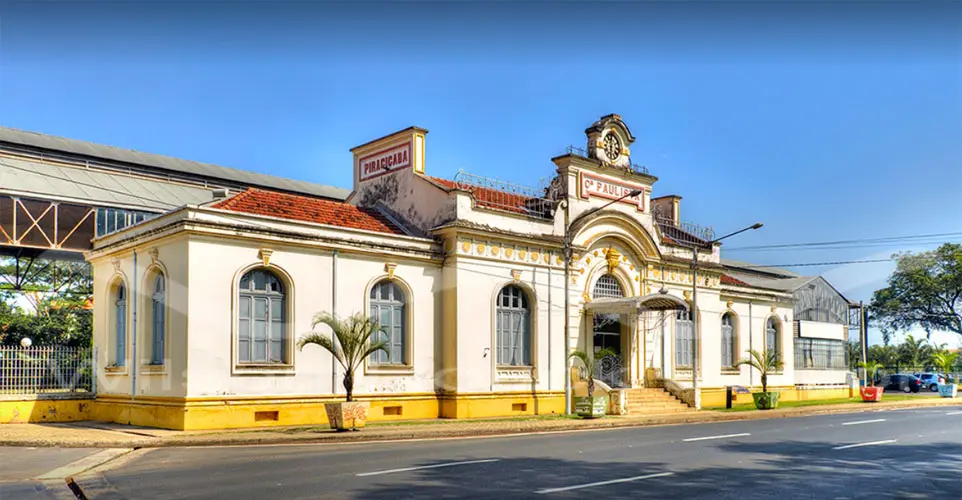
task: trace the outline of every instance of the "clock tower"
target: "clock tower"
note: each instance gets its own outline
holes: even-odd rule
[[[636,140],[618,114],[610,114],[602,117],[588,128],[585,132],[587,136],[587,149],[589,157],[610,165],[627,169],[631,169],[630,151],[629,146]]]

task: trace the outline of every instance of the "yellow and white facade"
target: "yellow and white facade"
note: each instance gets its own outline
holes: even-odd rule
[[[667,387],[683,399],[691,396],[691,335],[684,317],[673,312],[615,313],[592,306],[614,297],[641,297],[661,291],[688,302],[693,285],[690,248],[679,243],[685,238],[704,241],[678,222],[679,197],[652,197],[656,177],[631,166],[629,145],[635,140],[618,115],[607,115],[587,129],[588,153],[553,157],[558,173],[544,193],[519,193],[506,186],[437,179],[425,173],[425,130],[413,127],[354,148],[355,188],[345,204],[253,190],[204,205],[189,205],[96,240],[86,256],[93,266],[97,396],[85,410],[88,418],[176,429],[205,429],[326,423],[322,403],[343,398],[342,370],[316,345],[297,350],[296,340],[311,329],[316,312],[382,314],[395,355],[365,362],[354,385],[357,399],[371,401],[370,420],[480,417],[564,413],[569,362],[566,347],[592,351],[604,344],[619,351],[601,376],[601,388]],[[793,294],[754,286],[725,275],[717,246],[705,245],[698,255],[698,374],[703,406],[724,406],[724,386],[759,384],[747,367],[731,368],[749,347],[763,349],[767,341],[782,354],[785,367],[768,384],[785,392],[782,398],[848,396],[844,371],[801,381],[793,363]],[[573,251],[566,312],[563,244],[567,216]],[[634,189],[642,192],[609,205]]]

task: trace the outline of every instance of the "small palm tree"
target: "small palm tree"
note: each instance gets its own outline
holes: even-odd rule
[[[612,348],[606,348],[601,350],[594,355],[592,355],[584,351],[575,351],[570,354],[568,358],[574,358],[580,360],[586,370],[587,388],[587,393],[589,398],[593,397],[594,387],[595,389],[594,378],[594,371],[598,360],[610,355],[617,356],[617,354]]]
[[[748,350],[749,358],[738,361],[734,366],[748,365],[758,370],[761,374],[762,392],[767,392],[767,382],[769,374],[782,369],[784,363],[780,360],[777,352],[772,352],[764,351],[760,352],[756,350]]]
[[[314,316],[312,323],[312,329],[322,324],[327,325],[332,330],[333,336],[312,332],[301,337],[297,344],[300,351],[308,344],[317,345],[329,351],[345,370],[343,385],[346,391],[346,402],[353,402],[354,374],[365,358],[378,351],[388,352],[387,341],[371,340],[372,336],[382,331],[380,324],[375,320],[362,314],[356,314],[342,320],[328,313],[319,313]]]
[[[948,377],[953,370],[959,357],[959,353],[951,352],[946,350],[942,350],[931,355],[930,359],[933,364],[937,367]]]
[[[881,364],[875,361],[869,361],[867,362],[859,362],[857,366],[861,368],[865,369],[866,387],[872,387],[874,384],[875,377],[878,371],[885,367]]]

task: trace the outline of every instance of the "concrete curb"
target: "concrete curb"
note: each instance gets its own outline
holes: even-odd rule
[[[444,429],[447,424],[400,426],[396,428],[370,427],[360,432],[337,433],[332,431],[305,432],[301,434],[277,435],[258,435],[271,432],[271,428],[165,437],[147,437],[142,434],[126,439],[0,439],[0,446],[25,447],[106,448],[145,448],[300,444],[339,444],[372,442],[493,437],[658,426],[800,417],[815,415],[837,414],[948,406],[962,406],[962,400],[941,398],[923,401],[908,401],[869,403],[859,403],[778,409],[769,411],[721,412],[707,410],[695,413],[644,418],[629,418],[623,417],[593,420],[570,420],[549,422],[542,427],[512,426],[510,421],[499,427],[480,427],[484,422],[478,422],[479,428],[467,427]]]

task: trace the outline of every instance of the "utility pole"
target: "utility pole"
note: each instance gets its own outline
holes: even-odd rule
[[[865,310],[863,302],[859,301],[859,334],[862,353],[862,360],[863,364],[867,363],[867,313]],[[863,386],[868,387],[869,385],[867,370],[863,369]]]
[[[691,343],[692,357],[692,384],[695,409],[701,409],[701,398],[698,389],[698,320],[697,297],[697,277],[698,251],[699,245],[696,243],[691,245],[692,253],[692,261],[691,266],[693,275],[692,284],[692,301],[690,313],[692,329]],[[709,250],[713,249],[714,245],[722,240],[746,231],[759,229],[764,225],[762,223],[758,223],[704,243]]]

